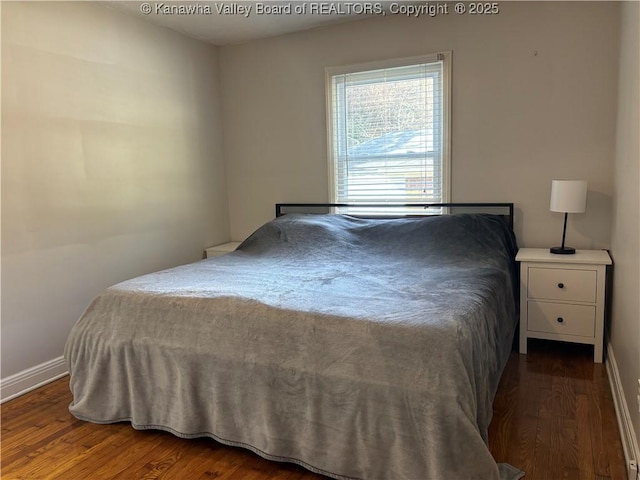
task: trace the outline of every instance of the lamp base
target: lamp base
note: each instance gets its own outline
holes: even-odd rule
[[[576,252],[575,248],[569,247],[553,247],[549,249],[552,254],[563,254],[561,255],[575,254]]]

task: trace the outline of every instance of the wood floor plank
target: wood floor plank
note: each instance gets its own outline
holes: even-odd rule
[[[39,480],[114,479],[127,480],[150,479],[177,480],[318,480],[325,478],[296,465],[267,461],[247,450],[225,446],[207,438],[190,440],[182,439],[165,432],[135,430],[128,424],[97,425],[77,420],[67,411],[71,398],[66,377],[0,406],[2,431],[0,462],[3,480]],[[508,463],[527,472],[525,480],[575,479],[580,480],[626,480],[622,449],[605,366],[593,364],[593,347],[529,340],[529,355],[511,354],[495,399],[493,417],[489,430],[489,447],[496,461]]]
[[[30,456],[47,448],[52,448],[59,438],[72,431],[76,433],[92,430],[91,428],[80,421],[75,419],[72,421],[66,422],[59,419],[54,419],[50,424],[41,428],[39,432],[28,439],[20,441],[2,439],[2,464],[5,468],[9,466],[16,469],[21,464],[27,462]]]
[[[58,407],[60,398],[69,399],[69,393],[68,388],[56,388],[58,384],[54,383],[46,385],[29,393],[27,397],[21,397],[19,402],[9,401],[2,405],[2,416],[3,424],[10,421],[13,417],[23,417],[23,412],[31,410],[35,407],[39,409],[46,405]]]
[[[140,442],[134,430],[124,425],[111,425],[109,431],[105,431],[102,435],[84,438],[82,443],[85,448],[82,452],[71,458],[65,459],[50,469],[48,475],[52,478],[102,478],[96,473],[102,465],[117,461],[119,464],[123,462],[123,452],[136,451]],[[113,475],[112,466],[104,475]]]
[[[99,432],[94,429],[81,426],[76,429],[64,429],[65,434],[52,437],[50,441],[36,450],[31,451],[10,466],[13,478],[20,479],[35,478],[33,479],[47,478],[46,471],[53,466],[58,465],[66,459],[75,457],[82,452],[85,448],[82,443],[84,437],[92,435],[95,436],[103,436],[104,432]],[[3,463],[3,475],[6,474],[7,468]]]
[[[607,440],[605,436],[605,431],[603,417],[607,415],[606,406],[595,383],[593,383],[588,386],[589,392],[589,420],[591,432],[592,453],[593,465],[595,473],[602,476],[610,476],[609,460],[608,455]]]
[[[97,459],[87,459],[86,463],[81,463],[68,470],[69,478],[82,478],[81,474],[88,468],[93,470],[92,478],[114,478],[127,468],[139,460],[151,447],[162,434],[161,432],[151,431],[145,431],[141,432],[133,429],[128,424],[119,424],[120,433],[113,436],[120,441],[120,445],[116,447],[114,442],[114,449],[112,453],[107,453]]]
[[[533,416],[523,415],[514,417],[508,437],[505,443],[508,445],[506,454],[500,461],[493,451],[492,452],[497,461],[511,464],[526,472],[530,472],[534,470],[535,460],[534,456],[538,426],[538,418]]]
[[[592,431],[589,419],[589,397],[585,394],[578,394],[576,400],[576,426],[577,448],[582,458],[580,462],[579,469],[584,476],[591,479],[595,477],[595,473],[593,461],[592,435]]]
[[[67,406],[63,404],[71,395],[65,392],[63,396],[59,396],[54,400],[48,399],[40,403],[29,404],[24,410],[17,410],[19,413],[16,417],[15,410],[6,416],[3,413],[1,431],[4,438],[12,438],[16,433],[21,435],[24,434],[25,429],[31,427],[40,428],[50,422],[52,418],[59,418],[67,416],[69,414]]]
[[[197,439],[193,441],[198,447],[193,449],[192,455],[186,455],[179,461],[174,464],[167,472],[164,478],[166,480],[181,480],[184,478],[200,478],[203,474],[203,470],[207,478],[216,478],[222,473],[215,468],[215,463],[226,455],[224,447],[209,439]]]
[[[138,457],[133,460],[131,464],[111,478],[121,480],[144,478],[158,478],[160,474],[172,466],[179,457],[182,450],[190,446],[188,440],[182,439],[178,440],[166,432],[162,432],[162,434],[157,436],[155,441]]]

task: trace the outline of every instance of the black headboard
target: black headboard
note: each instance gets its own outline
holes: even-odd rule
[[[409,215],[403,215],[401,212],[398,216],[426,216],[434,214],[426,211],[430,209],[446,208],[447,214],[466,213],[489,213],[503,216],[511,229],[513,230],[514,218],[514,203],[420,203],[398,204],[360,204],[338,203],[277,203],[275,206],[275,213],[277,218],[287,213],[330,213],[337,208],[356,208],[359,210],[369,208],[379,208],[390,209],[395,208],[402,209],[413,208],[425,210],[424,214],[413,213]]]

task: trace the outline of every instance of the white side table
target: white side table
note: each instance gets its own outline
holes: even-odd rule
[[[230,242],[210,247],[205,249],[206,254],[206,258],[212,258],[226,254],[232,252],[239,246],[241,242]]]
[[[515,259],[521,263],[520,344],[520,353],[527,354],[527,338],[538,338],[588,344],[594,345],[594,362],[602,364],[603,350],[604,312],[606,281],[606,265],[613,263],[606,250],[578,250],[572,255],[551,254],[548,249],[521,248]]]

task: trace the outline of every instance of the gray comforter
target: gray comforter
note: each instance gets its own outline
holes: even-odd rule
[[[288,215],[263,225],[232,254],[139,277],[111,287],[94,300],[72,330],[65,349],[73,398],[70,410],[77,418],[98,423],[129,421],[137,429],[162,429],[183,437],[209,436],[223,443],[245,447],[269,459],[289,461],[334,478],[389,479],[478,479],[519,478],[520,471],[495,463],[486,445],[494,395],[511,347],[516,320],[514,270],[515,240],[499,217],[467,214],[416,219],[368,220],[338,215]]]

